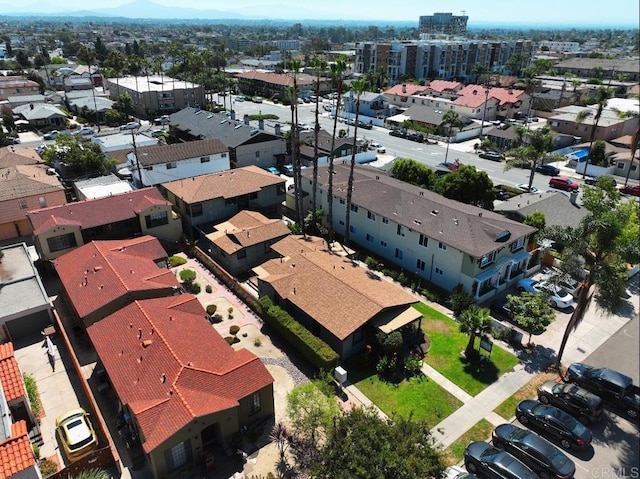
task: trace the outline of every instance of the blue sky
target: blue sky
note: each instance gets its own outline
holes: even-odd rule
[[[395,2],[391,0],[323,0],[319,2],[303,2],[299,0],[216,0],[148,0],[166,6],[229,11],[250,16],[263,16],[273,18],[353,19],[386,21],[416,21],[420,15],[428,15],[438,11],[459,14],[464,10],[470,18],[469,23],[471,27],[475,22],[545,24],[557,24],[581,26],[588,25],[612,25],[637,26],[640,13],[638,0],[617,0],[606,2],[599,0],[451,0],[440,2],[417,0],[404,0]],[[114,0],[88,3],[84,0],[57,0],[31,1],[27,0],[18,7],[22,11],[62,11],[116,7],[126,5],[134,0]],[[17,8],[15,0],[0,0],[0,12],[9,13]]]

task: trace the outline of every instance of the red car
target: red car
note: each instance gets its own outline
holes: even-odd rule
[[[566,177],[560,176],[553,176],[549,181],[549,186],[555,188],[567,191],[577,191],[579,188],[579,184],[576,182]]]
[[[634,185],[628,184],[620,188],[620,192],[626,194],[632,195],[633,196],[640,197],[640,185]]]

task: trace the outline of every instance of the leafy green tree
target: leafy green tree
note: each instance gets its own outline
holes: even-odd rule
[[[446,131],[447,135],[447,143],[444,162],[446,163],[448,158],[449,146],[451,139],[452,133],[454,128],[459,128],[463,125],[458,114],[458,113],[452,110],[448,110],[443,116],[441,122],[441,127]]]
[[[593,119],[593,123],[589,132],[589,140],[590,144],[589,149],[589,154],[586,160],[583,175],[583,179],[586,175],[587,169],[590,159],[592,159],[595,136],[598,125],[604,109],[613,95],[613,90],[600,85],[596,91],[595,101],[596,107],[596,111]],[[592,114],[592,110],[582,110],[576,117],[576,124],[580,124],[585,119]]]
[[[640,235],[638,221],[640,206],[638,202],[619,202],[619,193],[610,183],[596,183],[595,187],[584,186],[583,203],[589,214],[583,218],[577,228],[557,226],[546,228],[543,236],[564,246],[562,270],[574,277],[576,264],[584,263],[584,267],[588,272],[578,292],[575,308],[565,330],[556,360],[556,366],[560,366],[564,350],[570,333],[576,329],[583,319],[594,295],[596,303],[605,313],[614,313],[624,301],[627,276],[626,263],[638,264],[640,260]]]
[[[20,66],[21,68],[26,69],[31,67],[31,62],[29,58],[28,53],[26,50],[20,49],[21,50],[17,50],[16,55],[15,54],[16,61]]]
[[[536,228],[539,230],[543,230],[546,224],[544,212],[540,211],[536,211],[526,216],[523,221],[523,224]]]
[[[86,174],[97,174],[101,175],[107,173],[116,160],[108,160],[98,144],[79,139],[72,135],[64,134],[59,134],[55,141],[56,147],[47,149],[44,154],[44,160],[47,165],[52,165],[54,161],[61,161],[68,165],[72,172],[79,175]]]
[[[590,158],[591,156],[591,163],[596,166],[608,166],[608,162],[606,154],[606,144],[604,140],[596,140],[592,143]]]
[[[433,169],[421,163],[409,158],[399,158],[393,163],[391,171],[393,177],[402,181],[424,188],[432,190],[435,186],[437,178]]]
[[[15,121],[13,115],[9,112],[6,111],[2,113],[2,121],[5,127],[9,132],[15,130]]]
[[[331,479],[351,477],[355,478],[382,479],[390,478],[409,479],[431,477],[440,477],[445,467],[440,454],[434,446],[429,426],[425,421],[399,417],[388,420],[381,419],[373,409],[355,408],[338,416],[334,424],[329,430],[326,440],[320,451],[318,462],[309,466],[309,472],[312,477]]]
[[[521,295],[507,295],[507,306],[512,312],[514,322],[520,326],[525,331],[529,333],[528,343],[531,343],[531,334],[541,334],[546,328],[555,318],[555,314],[549,302],[547,295],[543,294],[535,295],[524,291]]]
[[[468,359],[472,356],[475,348],[475,339],[478,335],[481,337],[491,332],[492,320],[489,313],[489,309],[485,308],[481,308],[476,305],[472,305],[458,317],[459,329],[461,333],[469,335],[469,340],[465,350],[465,355]]]
[[[294,433],[299,437],[307,437],[315,444],[318,439],[324,439],[335,418],[339,415],[340,409],[333,396],[333,391],[328,388],[326,383],[320,380],[314,380],[295,387],[287,396],[287,415],[290,419]]]
[[[481,207],[488,210],[493,210],[493,202],[496,196],[493,183],[485,171],[478,170],[472,165],[462,165],[456,170],[436,180],[435,187],[436,192],[448,198]]]
[[[545,157],[550,157],[549,152],[554,150],[553,135],[549,127],[545,125],[544,127],[538,129],[525,131],[523,137],[524,145],[509,151],[508,154],[511,158],[507,159],[505,163],[505,170],[524,164],[530,168],[530,172],[528,186],[531,189],[537,165]]]

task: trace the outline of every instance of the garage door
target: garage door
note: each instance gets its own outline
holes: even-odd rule
[[[46,310],[9,321],[6,324],[12,339],[22,338],[30,335],[38,333],[51,323],[51,320]]]

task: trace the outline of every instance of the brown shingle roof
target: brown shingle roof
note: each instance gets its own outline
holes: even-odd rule
[[[12,342],[0,344],[0,385],[4,391],[4,394],[8,402],[15,400],[26,395],[26,393],[20,371],[16,360],[14,356],[14,350]]]
[[[236,407],[239,400],[273,383],[273,379],[258,357],[245,349],[234,351],[204,318],[205,313],[199,301],[193,295],[185,295],[136,301],[88,328],[88,333],[120,400],[131,409],[142,431],[144,451],[150,452],[197,417]]]
[[[93,199],[27,212],[34,229],[34,234],[39,235],[53,226],[62,225],[80,225],[84,229],[137,218],[137,213],[150,206],[159,204],[166,205],[170,204],[154,186],[98,199]]]
[[[534,233],[536,229],[508,219],[501,215],[481,208],[449,199],[430,191],[398,180],[386,175],[379,170],[356,165],[354,175],[353,204],[398,223],[477,258],[515,242],[517,239]],[[346,198],[349,167],[347,163],[337,163],[334,167],[333,194],[340,198]],[[327,191],[328,166],[319,166],[318,181],[318,188]],[[506,242],[495,241],[502,231],[508,231],[512,234]],[[312,172],[305,169],[301,173],[306,180],[311,180]]]
[[[56,191],[63,191],[64,189],[56,175],[46,175],[46,167],[37,165],[20,164],[12,167],[0,169],[0,201],[4,201],[14,199],[45,194]]]
[[[21,164],[35,164],[41,162],[41,158],[35,151],[33,148],[21,147],[16,145],[0,148],[0,168],[4,168]]]
[[[206,201],[217,198],[232,198],[258,191],[266,187],[280,184],[284,185],[287,181],[256,166],[244,167],[211,174],[194,177],[187,179],[163,183],[163,187],[188,204]]]
[[[218,139],[205,139],[168,145],[156,145],[137,148],[139,161],[141,165],[146,166],[201,157],[223,153],[228,151],[225,145]]]
[[[277,239],[289,234],[290,230],[282,220],[267,218],[260,213],[247,210],[243,210],[225,222],[214,226],[217,231],[207,236],[212,242],[228,254],[232,254],[244,248],[254,245]]]
[[[179,284],[174,274],[166,268],[159,268],[154,262],[168,256],[156,238],[149,236],[143,236],[133,239],[109,241],[94,241],[65,254],[54,261],[55,268],[67,294],[78,314],[82,318],[104,306],[126,295],[139,292],[152,292],[156,295],[170,294]]]
[[[0,443],[0,479],[9,478],[31,467],[34,467],[36,463],[31,443],[27,433],[26,421],[22,420],[12,424],[11,431],[11,438]]]
[[[268,283],[277,291],[278,295],[294,304],[338,338],[343,340],[385,309],[415,303],[417,300],[392,283],[382,280],[343,256],[330,252],[321,238],[289,236],[271,246],[285,259],[270,260],[258,268],[267,273],[260,278]]]

